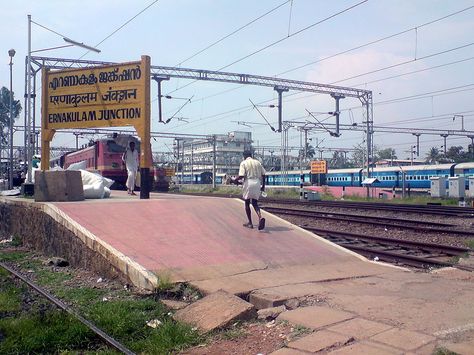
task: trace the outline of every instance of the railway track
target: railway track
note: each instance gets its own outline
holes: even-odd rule
[[[384,203],[358,202],[336,201],[303,201],[284,199],[266,199],[261,202],[265,204],[270,203],[289,205],[306,206],[316,206],[347,209],[370,210],[413,213],[455,217],[474,218],[474,208],[466,207],[443,206],[435,205],[418,205],[396,204]]]
[[[406,265],[426,269],[432,267],[452,266],[469,271],[474,271],[473,268],[461,266],[457,265],[452,259],[464,255],[470,251],[470,249],[445,245],[402,240],[344,232],[340,232],[324,229],[310,227],[303,225],[301,227],[339,245],[363,255],[371,259],[379,260],[397,264]]]
[[[274,207],[263,207],[265,211],[281,215],[286,215],[305,218],[331,220],[372,225],[376,225],[384,227],[405,229],[422,232],[430,232],[454,234],[474,237],[474,231],[455,229],[453,224],[434,222],[419,221],[408,219],[384,217],[372,216],[366,216],[351,214],[327,212],[286,208]]]
[[[297,199],[264,198],[259,201],[262,205],[271,203],[285,205],[306,206],[310,205],[315,206],[346,209],[371,210],[395,212],[400,212],[421,214],[452,217],[474,218],[474,208],[468,207],[464,207],[437,205],[422,205],[402,204],[375,202],[361,202],[339,201],[301,201]],[[229,194],[195,193],[180,193],[178,194],[209,197],[234,198],[241,198],[241,195]]]
[[[57,306],[61,309],[67,312],[87,327],[103,340],[106,343],[122,353],[129,355],[136,354],[130,350],[122,344],[100,329],[91,322],[86,319],[79,314],[70,307],[47,291],[41,287],[37,285],[27,278],[3,262],[0,262],[0,267],[4,269],[17,278],[25,283],[31,288]]]

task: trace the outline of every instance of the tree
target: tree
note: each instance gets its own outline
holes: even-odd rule
[[[332,168],[336,169],[341,168],[345,168],[349,167],[350,164],[347,163],[345,153],[343,152],[335,151],[330,161],[329,162],[329,166]]]
[[[470,161],[470,156],[469,152],[464,151],[464,148],[461,146],[451,146],[446,153],[446,158],[450,161],[457,163]]]
[[[439,162],[442,158],[442,155],[437,147],[431,147],[429,151],[426,156],[426,160],[425,161],[430,164],[435,164]]]
[[[365,164],[366,166],[366,149],[363,143],[359,144],[358,144],[353,147],[354,150],[352,154],[352,160],[353,164],[357,167],[364,167]]]
[[[2,145],[6,144],[8,140],[6,132],[8,132],[9,128],[10,116],[10,91],[5,87],[0,88],[0,141]],[[14,94],[13,96],[13,116],[14,120],[18,118],[22,108],[19,100],[14,100]]]
[[[315,148],[311,145],[308,144],[306,150],[306,158],[313,158],[315,155]]]
[[[381,160],[386,160],[397,159],[397,156],[395,151],[393,148],[377,149],[376,147],[375,158],[376,161]]]

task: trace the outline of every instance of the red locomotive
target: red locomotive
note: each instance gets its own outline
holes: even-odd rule
[[[74,152],[68,153],[63,156],[59,160],[60,166],[66,169],[73,164],[85,161],[87,170],[99,173],[103,176],[114,180],[113,189],[124,189],[127,178],[127,173],[124,165],[122,159],[123,154],[131,141],[135,142],[136,149],[140,152],[140,143],[136,137],[119,135],[113,137],[101,139],[94,142],[90,141],[89,146]],[[154,168],[150,170],[150,180],[153,181],[152,189],[159,187],[159,191],[168,191],[169,185],[169,178],[166,184],[162,178],[163,174],[161,171],[165,168]]]

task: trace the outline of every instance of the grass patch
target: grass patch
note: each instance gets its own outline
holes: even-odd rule
[[[162,354],[168,353],[172,350],[178,350],[195,344],[199,342],[200,338],[199,334],[188,326],[173,321],[167,314],[167,310],[162,304],[150,299],[144,299],[142,300],[124,300],[96,303],[86,311],[88,318],[92,320],[95,324],[115,338],[121,341],[135,351],[140,352]],[[146,325],[147,322],[154,319],[162,321],[161,325],[154,329]]]
[[[0,314],[6,312],[18,312],[21,308],[21,294],[22,290],[14,286],[14,285],[10,280],[6,278],[3,272],[1,276],[0,287]]]
[[[311,329],[301,325],[297,325],[293,327],[292,337],[295,338],[311,333],[312,331]]]
[[[467,247],[474,250],[474,239],[470,238],[472,239],[465,240],[464,243],[466,246]]]
[[[177,351],[182,350],[190,346],[199,344],[203,338],[189,326],[171,321],[172,320],[166,320],[159,328],[155,329],[150,328],[148,336],[142,340],[140,340],[129,346],[133,351],[154,354],[170,354],[171,351]]]
[[[222,338],[228,340],[234,340],[242,337],[246,335],[246,332],[241,328],[234,327],[234,328],[229,329],[222,332]]]
[[[166,314],[166,310],[164,306],[152,300],[121,300],[106,302],[99,302],[92,305],[88,309],[84,310],[89,318],[97,325],[114,337],[125,339],[128,338],[134,338],[142,336],[144,331],[147,329],[146,322],[152,319],[158,319],[162,320]]]
[[[36,273],[37,282],[42,285],[51,286],[56,286],[61,284],[71,279],[73,275],[59,271],[53,271],[45,269],[41,269],[43,270],[38,270]]]
[[[49,353],[54,353],[59,352],[63,349],[87,349],[94,340],[94,334],[86,327],[65,313],[57,311],[49,311],[43,314],[37,314],[30,316],[25,315],[15,318],[5,318],[0,320],[0,331],[5,338],[0,342],[0,353],[6,354]]]
[[[157,287],[156,288],[156,292],[161,293],[169,290],[173,288],[174,284],[171,280],[171,275],[168,273],[160,272],[162,273],[157,273],[158,281]]]
[[[433,352],[432,355],[458,355],[458,353],[454,352],[443,347],[438,347],[440,348],[436,348]]]
[[[17,261],[22,260],[29,254],[25,252],[0,252],[0,261],[5,262],[13,262]]]
[[[460,256],[451,256],[453,257],[449,258],[448,262],[452,264],[458,264],[461,258]]]
[[[75,288],[69,288],[61,287],[55,291],[56,296],[62,299],[82,307],[92,304],[96,302],[101,301],[106,292],[106,290],[87,287]]]
[[[12,241],[10,244],[11,246],[16,247],[22,246],[23,243],[22,242],[21,238],[17,236],[13,236]]]
[[[203,338],[198,332],[189,326],[174,321],[163,304],[150,297],[137,296],[120,288],[115,289],[87,287],[74,287],[71,282],[65,282],[74,278],[74,270],[52,268],[43,265],[40,259],[29,253],[15,251],[1,253],[2,260],[14,262],[24,271],[29,270],[36,283],[47,288],[53,294],[74,306],[75,310],[118,341],[137,353],[158,354],[169,354],[200,343]],[[65,312],[56,309],[45,299],[30,291],[26,286],[19,286],[11,280],[9,273],[0,268],[0,354],[55,353],[68,354],[118,354],[100,341],[93,332]],[[180,295],[194,296],[193,290],[182,285],[178,285]],[[164,290],[169,287],[176,288],[170,281],[170,277],[161,277],[161,286]],[[156,328],[147,327],[147,322],[156,319],[162,323]],[[106,293],[110,301],[102,301]]]

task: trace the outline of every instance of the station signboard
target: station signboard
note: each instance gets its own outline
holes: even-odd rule
[[[141,61],[136,62],[96,67],[55,71],[45,71],[45,76],[43,80],[43,86],[45,93],[43,104],[44,113],[43,124],[49,129],[63,129],[93,127],[101,127],[133,125],[137,122],[142,120],[145,114],[146,70],[143,66]]]
[[[311,174],[326,174],[327,172],[327,164],[325,160],[319,160],[317,161],[311,161]]]
[[[49,167],[49,145],[56,131],[63,129],[71,129],[105,127],[133,126],[143,142],[150,142],[150,57],[143,55],[140,61],[104,65],[86,68],[58,70],[42,69],[42,155],[46,158],[41,160],[41,169],[46,171]],[[140,156],[140,168],[151,168],[151,151],[148,144],[144,144]]]

